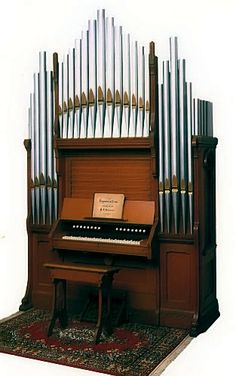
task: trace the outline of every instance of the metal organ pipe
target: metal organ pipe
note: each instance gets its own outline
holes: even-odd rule
[[[192,233],[193,229],[193,194],[192,149],[192,136],[213,136],[212,105],[210,102],[201,100],[198,98],[193,98],[192,91],[192,83],[186,82],[186,63],[184,59],[178,59],[178,42],[176,37],[170,39],[170,60],[163,62],[163,80],[159,84],[159,97],[158,101],[159,127],[159,198],[160,230],[164,233]],[[181,205],[179,211],[179,196]]]
[[[170,95],[169,91],[170,85],[169,79],[170,79],[169,65],[169,61],[164,61],[163,64],[163,118],[164,150],[164,181],[165,203],[165,218],[167,231],[170,232],[171,220],[170,213],[171,215],[170,209],[171,210],[170,204],[171,174],[171,137],[170,130],[171,132],[170,123]]]
[[[82,31],[80,39],[76,39],[74,46],[58,61],[58,82],[59,108],[57,136],[64,139],[148,137],[150,132],[150,102],[149,57],[147,49],[131,38],[130,34],[114,23],[114,18],[105,16],[105,10],[98,10],[97,19],[88,21],[88,30]],[[170,56],[169,60],[165,60],[161,66],[159,74],[163,80],[157,84],[158,93],[156,107],[158,122],[156,133],[158,147],[159,211],[160,233],[193,233],[193,194],[192,149],[192,135],[213,137],[213,103],[193,97],[192,84],[186,81],[186,61],[178,57],[178,41],[176,36],[169,39]],[[31,140],[31,182],[32,220],[33,224],[52,224],[57,217],[57,179],[55,153],[53,146],[55,113],[54,112],[55,98],[53,90],[52,74],[46,65],[46,53],[42,51],[39,55],[39,72],[33,75],[33,91],[30,96],[29,121],[29,136]]]
[[[177,37],[172,37],[174,38],[170,38],[170,95],[171,133],[171,189],[173,213],[174,231],[176,234],[178,231],[178,219],[179,197],[179,135],[178,98],[178,69],[177,65],[178,57],[178,50]]]
[[[31,174],[32,186],[31,190],[32,214],[32,223],[45,225],[53,223],[57,216],[57,178],[55,170],[55,157],[53,147],[54,129],[53,131],[55,114],[54,113],[54,102],[53,81],[52,72],[47,70],[46,65],[46,53],[42,51],[39,55],[39,73],[35,73],[33,77],[33,92],[30,96],[30,116],[29,121],[31,145]]]
[[[123,32],[122,27],[114,24],[114,18],[105,16],[105,10],[98,10],[97,19],[88,21],[88,29],[82,32],[81,39],[75,41],[75,48],[70,50],[59,63],[59,86],[60,106],[64,115],[60,119],[60,127],[64,130],[60,132],[60,137],[65,138],[138,137],[149,137],[149,79],[148,54],[144,47],[131,39],[129,34]]]
[[[105,31],[105,52],[105,63],[106,69],[105,84],[106,90],[105,113],[105,120],[103,136],[106,138],[112,137],[114,114],[115,89],[115,37],[114,18],[106,18],[104,29]]]
[[[74,138],[78,138],[80,134],[81,114],[81,62],[81,40],[76,38],[75,43],[75,50],[74,72],[74,78],[75,76],[74,83],[75,92],[74,95],[75,95],[74,99],[75,117],[74,132],[73,136]]]
[[[34,154],[33,158],[34,160],[34,166],[31,172],[32,173],[33,172],[34,181],[35,199],[36,213],[35,218],[35,222],[37,225],[40,221],[40,197],[39,186],[40,164],[39,158],[40,154],[40,143],[39,120],[39,74],[35,72],[34,77],[34,122],[31,126],[35,129],[32,131],[32,135],[34,132],[34,149],[32,149],[32,154]],[[33,171],[34,168],[34,173]]]

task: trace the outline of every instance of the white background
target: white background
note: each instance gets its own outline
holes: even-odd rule
[[[214,103],[214,119],[215,135],[220,139],[217,151],[217,232],[218,254],[217,260],[218,290],[221,317],[206,333],[193,340],[183,353],[170,365],[163,375],[172,376],[180,376],[231,375],[235,374],[235,361],[234,356],[236,328],[235,319],[236,297],[235,285],[236,265],[234,234],[236,210],[235,199],[235,175],[236,79],[235,75],[236,67],[236,2],[232,0],[152,0],[139,1],[47,0],[12,0],[0,1],[0,201],[0,319],[17,311],[25,291],[27,276],[27,241],[25,221],[26,217],[26,153],[23,146],[23,141],[27,136],[27,110],[29,103],[29,95],[33,83],[32,76],[38,69],[38,54],[39,50],[56,51],[67,51],[87,25],[87,20],[96,17],[97,8],[106,8],[107,15],[115,17],[116,23],[122,25],[139,41],[144,43],[154,40],[157,46],[157,54],[163,59],[168,57],[168,38],[173,35],[177,35],[179,39],[179,52],[187,61],[187,78],[193,82],[196,95]],[[91,375],[95,373],[0,354],[0,367],[2,376],[17,375],[56,375],[60,376]]]

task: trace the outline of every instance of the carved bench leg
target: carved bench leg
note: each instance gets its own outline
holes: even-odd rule
[[[111,293],[112,277],[108,277],[107,280],[106,287],[105,285],[106,291],[106,314],[104,328],[107,334],[107,335],[111,335],[113,330],[112,326],[111,313]]]
[[[97,328],[95,334],[95,343],[97,344],[99,341],[100,336],[102,332],[103,320],[103,291],[102,286],[99,286],[98,291],[98,318],[97,322],[96,327]]]
[[[59,320],[60,324],[63,329],[67,327],[68,323],[67,306],[67,287],[66,289],[67,284],[66,280],[62,280],[61,283],[62,281],[62,306],[60,310],[59,311]]]
[[[110,293],[112,284],[113,276],[108,275],[110,276],[103,276],[102,280],[99,286],[98,287],[98,312],[97,329],[95,335],[95,343],[98,343],[103,327],[106,332],[108,336],[112,333],[111,312],[111,302]],[[106,313],[104,318],[104,311],[103,307],[104,303],[104,298],[106,295]]]
[[[61,327],[64,328],[66,327],[68,323],[67,308],[66,285],[66,280],[55,279],[53,280],[54,286],[53,302],[52,313],[52,317],[49,325],[48,332],[48,336],[51,336],[57,319],[58,317]],[[60,294],[60,284],[62,288],[62,294]]]

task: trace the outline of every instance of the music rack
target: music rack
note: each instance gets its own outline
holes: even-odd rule
[[[51,304],[52,294],[49,276],[43,265],[49,262],[57,263],[63,261],[108,264],[121,268],[114,281],[114,289],[128,292],[129,319],[164,326],[188,328],[193,336],[207,329],[219,317],[219,311],[216,293],[216,244],[215,191],[215,151],[218,139],[207,136],[192,136],[193,206],[193,229],[187,220],[187,232],[180,226],[178,233],[174,232],[173,217],[170,231],[160,229],[159,216],[160,210],[159,206],[158,157],[158,70],[153,41],[150,45],[149,65],[150,83],[150,133],[148,137],[93,138],[61,138],[59,129],[58,54],[53,55],[55,95],[55,130],[54,143],[57,175],[58,179],[58,219],[52,224],[33,223],[31,197],[32,184],[31,173],[31,140],[24,140],[27,152],[28,210],[27,224],[28,238],[28,285],[20,309],[25,310],[32,307],[49,308]],[[60,231],[60,219],[65,199],[82,199],[91,206],[92,198],[95,192],[123,193],[129,202],[154,202],[155,214],[151,240],[146,253],[117,251],[116,247],[110,246],[101,252],[85,247],[81,252],[75,247],[65,249],[54,244],[54,235]],[[77,298],[77,287],[73,286],[70,296],[71,307]]]

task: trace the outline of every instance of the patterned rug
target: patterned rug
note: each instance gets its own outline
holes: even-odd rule
[[[164,359],[171,353],[188,334],[186,330],[129,323],[120,326],[114,329],[113,334],[108,338],[102,333],[99,344],[94,344],[95,324],[87,322],[78,322],[76,319],[70,318],[68,328],[61,330],[58,324],[55,326],[52,337],[47,338],[47,330],[50,319],[50,313],[40,310],[31,310],[5,321],[0,323],[0,352],[26,357],[89,370],[117,376],[146,376]]]

